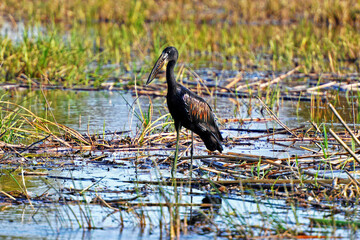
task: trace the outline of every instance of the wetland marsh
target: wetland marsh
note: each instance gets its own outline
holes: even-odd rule
[[[87,5],[82,1],[21,1],[5,0],[0,5],[0,100],[1,114],[0,137],[0,239],[97,239],[105,236],[110,239],[183,239],[332,238],[357,239],[360,221],[358,198],[360,193],[359,158],[359,100],[360,6],[357,1],[303,1],[302,5],[294,1],[224,1],[220,4],[216,1],[89,1]],[[174,155],[176,136],[174,127],[166,105],[166,84],[162,73],[151,86],[145,86],[146,79],[161,50],[168,45],[177,46],[180,55],[176,70],[177,80],[204,98],[212,107],[224,139],[222,154],[207,151],[202,141],[196,136],[192,179],[190,176],[190,157],[191,133],[182,129],[176,181],[172,179],[170,171]]]

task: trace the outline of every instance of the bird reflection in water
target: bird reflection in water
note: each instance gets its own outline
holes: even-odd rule
[[[187,220],[187,224],[194,227],[205,226],[209,224],[212,225],[214,219],[217,215],[218,214],[221,207],[222,200],[220,196],[216,195],[207,195],[202,199],[202,203],[209,205],[201,207],[199,210],[192,211],[188,219]]]

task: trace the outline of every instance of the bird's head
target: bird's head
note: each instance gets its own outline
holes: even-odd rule
[[[146,85],[150,84],[164,65],[171,61],[175,61],[176,62],[178,58],[178,52],[176,48],[171,46],[166,48],[165,48],[155,64],[152,70],[146,83]]]

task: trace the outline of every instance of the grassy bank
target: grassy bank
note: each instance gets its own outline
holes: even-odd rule
[[[58,1],[52,2],[7,0],[1,5],[2,21],[10,22],[15,30],[19,21],[25,21],[26,35],[17,42],[12,41],[5,35],[0,37],[0,61],[2,65],[0,72],[0,82],[50,83],[70,87],[74,85],[91,85],[97,87],[103,82],[113,79],[120,84],[124,78],[143,78],[164,46],[175,45],[180,51],[180,61],[195,69],[199,67],[212,67],[229,69],[260,70],[287,70],[299,65],[305,65],[304,72],[324,72],[351,73],[359,70],[359,41],[360,35],[357,30],[359,19],[357,2],[323,1],[313,4],[309,1],[298,3],[292,0],[286,4],[279,2],[227,1],[220,3],[207,3],[200,1],[168,2],[114,1],[91,1],[86,4],[82,1]]]

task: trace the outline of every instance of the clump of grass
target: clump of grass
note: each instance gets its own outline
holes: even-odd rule
[[[12,144],[28,144],[38,140],[47,138],[48,136],[52,136],[56,140],[61,142],[66,145],[69,145],[62,139],[67,138],[71,138],[85,144],[89,144],[83,136],[76,131],[54,121],[39,117],[28,109],[15,103],[1,100],[0,103],[1,112],[0,133],[1,131],[0,141]]]
[[[2,50],[0,53],[0,60],[2,63],[2,67],[0,70],[1,81],[12,82],[17,78],[22,77],[17,80],[31,85],[35,83],[55,84],[60,83],[66,86],[70,86],[76,83],[87,83],[87,77],[86,72],[89,64],[94,57],[89,46],[89,42],[78,43],[80,39],[73,38],[74,36],[68,36],[66,41],[64,41],[64,36],[55,30],[45,34],[39,33],[39,37],[31,38],[25,35],[23,39],[17,44],[6,38],[1,39],[0,46]]]
[[[138,111],[134,111],[135,115],[141,123],[141,126],[138,131],[135,138],[136,144],[144,144],[145,140],[145,136],[152,134],[157,130],[155,129],[163,129],[170,124],[174,123],[173,122],[167,121],[170,115],[169,113],[160,116],[154,120],[153,119],[153,109],[151,101],[148,108],[145,112],[142,108],[137,98],[136,102],[137,100]]]

